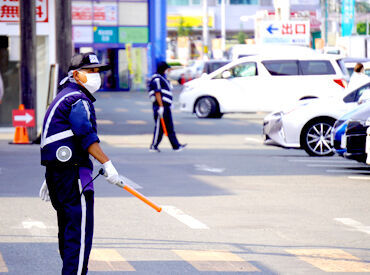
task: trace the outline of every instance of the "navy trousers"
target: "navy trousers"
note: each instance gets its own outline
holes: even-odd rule
[[[178,142],[174,128],[170,106],[164,106],[164,112],[163,116],[168,134],[168,137],[173,149],[178,149],[180,146],[179,142]],[[158,113],[159,106],[153,104],[153,110],[155,125],[153,138],[152,145],[153,147],[157,148],[161,141],[163,136],[163,130]]]
[[[82,190],[78,167],[59,168],[53,167],[46,167],[46,181],[48,186],[50,198],[53,206],[57,213],[58,223],[58,228],[59,250],[61,258],[63,262],[62,275],[87,274],[88,268],[88,261],[92,245],[93,233],[93,218],[94,196],[94,191],[89,190],[80,195],[80,191]]]

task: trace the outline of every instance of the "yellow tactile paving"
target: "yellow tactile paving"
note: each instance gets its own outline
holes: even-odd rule
[[[1,252],[0,254],[0,272],[4,272],[4,273],[8,272],[8,269],[6,264],[4,260],[3,259]]]
[[[130,264],[114,249],[92,249],[90,256],[89,263],[89,271],[135,271],[135,268]]]
[[[127,125],[128,124],[135,125],[146,125],[147,123],[146,121],[142,120],[126,120]]]
[[[300,259],[326,272],[370,272],[370,264],[362,261],[362,260],[342,250],[338,249],[291,249],[286,251],[296,256]]]
[[[215,251],[211,250],[207,251],[201,250],[173,250],[173,252],[189,263],[195,268],[199,271],[235,272],[260,272],[260,270],[237,255],[234,254],[227,251]]]
[[[113,125],[114,124],[113,121],[109,120],[103,120],[99,119],[96,121],[98,125]]]

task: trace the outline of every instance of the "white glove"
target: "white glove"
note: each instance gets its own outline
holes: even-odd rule
[[[46,201],[50,201],[49,193],[46,181],[45,179],[44,182],[43,182],[39,192],[39,195],[42,200],[48,202]]]
[[[113,165],[111,161],[111,159],[103,164],[105,172],[106,180],[110,183],[115,185],[120,183],[121,181],[119,175],[117,171]]]
[[[163,117],[164,109],[164,107],[162,106],[160,106],[157,112],[160,117]]]

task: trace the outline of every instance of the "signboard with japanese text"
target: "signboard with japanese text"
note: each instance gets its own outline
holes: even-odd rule
[[[83,24],[83,25],[87,24],[92,25],[90,24],[109,25],[117,25],[118,15],[118,10],[117,3],[95,3],[90,2],[84,3],[78,2],[80,3],[72,3],[72,18],[73,24]]]
[[[342,3],[342,26],[341,24],[342,30],[342,36],[350,36],[352,33],[353,28],[354,24],[355,8],[355,0],[343,0]]]
[[[72,26],[72,39],[74,43],[93,43],[93,27],[91,26]]]
[[[20,18],[19,4],[19,0],[0,0],[0,22],[19,22]],[[36,22],[48,22],[48,0],[35,0],[35,12],[36,16],[35,18]]]
[[[310,45],[310,25],[309,21],[262,21],[260,24],[260,37],[259,41],[263,43],[269,43],[297,45]]]
[[[148,29],[147,27],[119,27],[119,43],[148,43],[149,36]]]
[[[118,28],[116,27],[94,27],[94,42],[97,43],[118,43]]]

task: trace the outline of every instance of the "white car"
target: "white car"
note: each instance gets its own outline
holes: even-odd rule
[[[341,98],[337,98],[313,99],[303,100],[292,106],[278,112],[271,113],[264,118],[263,127],[263,131],[266,145],[275,145],[290,148],[303,148],[310,156],[328,156],[334,153],[332,148],[331,139],[331,134],[332,128],[336,120],[344,114],[351,110],[363,101],[368,99],[370,94],[370,82],[369,82],[347,92],[345,96]]]
[[[259,55],[241,58],[230,63],[209,74],[186,83],[180,97],[180,109],[185,112],[195,113],[199,118],[212,117],[221,117],[224,113],[243,112],[273,111],[287,104],[291,104],[301,99],[342,95],[349,77],[346,68],[342,63],[340,57],[328,56],[316,53],[302,56],[277,54],[272,57]]]

